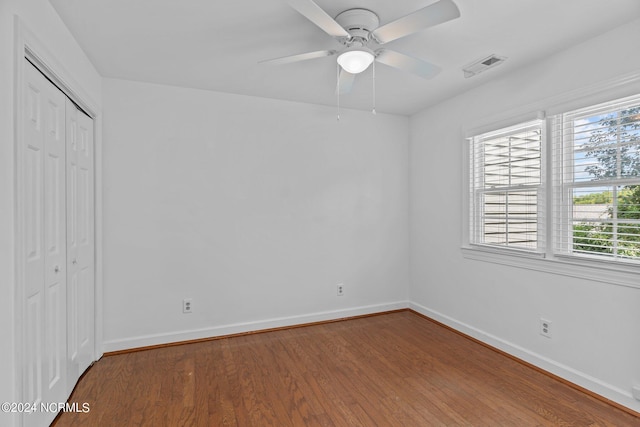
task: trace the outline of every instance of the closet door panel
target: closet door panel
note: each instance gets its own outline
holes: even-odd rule
[[[93,362],[94,336],[94,276],[95,255],[94,230],[94,192],[93,131],[93,120],[79,111],[78,116],[79,131],[78,164],[79,169],[78,182],[78,244],[79,296],[79,315],[80,321],[78,333],[79,349],[79,372],[82,373]]]
[[[77,332],[79,320],[77,311],[78,307],[78,289],[77,256],[78,241],[77,236],[77,217],[78,213],[77,204],[78,167],[77,162],[78,128],[76,107],[67,101],[66,116],[66,143],[67,155],[66,159],[67,179],[67,272],[68,291],[67,295],[68,313],[67,335],[68,351],[68,376],[71,383],[75,375],[78,353],[77,340]]]
[[[23,236],[24,294],[24,324],[23,349],[25,353],[23,371],[23,383],[26,401],[32,403],[65,401],[67,396],[66,353],[66,237],[65,124],[65,111],[66,97],[33,66],[25,62],[25,85],[23,93],[23,135],[20,167],[22,171],[21,200]],[[42,425],[51,421],[56,414],[38,412],[25,415],[25,425]]]
[[[48,96],[45,112],[45,180],[44,184],[45,200],[44,226],[45,230],[45,308],[46,316],[45,331],[47,363],[47,382],[50,389],[61,383],[60,390],[66,391],[66,318],[66,204],[65,200],[66,186],[64,165],[65,161],[65,111],[66,97],[48,81]],[[59,397],[66,397],[60,391]]]
[[[46,95],[42,93],[42,84],[39,74],[36,70],[29,68],[25,80],[24,106],[25,106],[23,130],[24,136],[22,154],[22,188],[24,240],[23,242],[25,271],[25,297],[28,299],[33,296],[40,293],[44,276],[43,232],[44,204],[43,151],[44,147],[42,110],[43,99]]]
[[[43,340],[44,312],[43,299],[44,265],[43,236],[44,204],[43,151],[44,147],[42,109],[45,96],[37,71],[29,69],[25,77],[24,100],[24,111],[22,159],[22,171],[23,229],[24,298],[25,302],[23,311],[24,325],[24,334],[23,338],[25,355],[23,370],[24,397],[29,402],[40,402],[43,398]]]
[[[93,121],[68,101],[67,109],[67,241],[69,289],[68,300],[69,321],[68,328],[69,380],[74,376],[79,377],[93,361],[94,337],[94,225],[93,140]]]

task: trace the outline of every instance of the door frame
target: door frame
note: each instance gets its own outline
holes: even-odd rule
[[[95,344],[92,359],[97,360],[103,355],[102,316],[103,280],[102,249],[103,245],[102,222],[102,113],[100,107],[73,77],[73,73],[57,60],[46,47],[18,16],[14,16],[14,85],[13,98],[14,116],[13,120],[14,132],[14,246],[14,326],[15,394],[20,402],[24,400],[23,377],[24,372],[23,359],[24,344],[23,339],[24,265],[22,258],[25,229],[23,214],[24,210],[24,201],[21,197],[23,183],[20,178],[21,166],[23,153],[21,149],[24,137],[22,127],[24,113],[23,106],[23,88],[26,58],[31,62],[69,98],[94,120],[94,214],[95,270],[94,323]]]

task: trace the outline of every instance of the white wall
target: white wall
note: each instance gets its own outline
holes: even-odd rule
[[[198,90],[105,79],[104,96],[105,319],[105,351],[339,317],[406,306],[408,283],[408,117],[343,110],[340,123],[336,121],[336,110],[332,108]],[[193,297],[193,314],[182,314],[182,298]],[[336,297],[336,284],[345,283],[345,296]]]
[[[640,55],[629,55],[629,46],[640,40],[640,20],[546,59],[535,66],[520,70],[499,81],[492,82],[413,116],[410,122],[411,191],[410,195],[411,279],[410,299],[418,310],[561,375],[638,411],[640,406],[630,395],[633,382],[640,385],[640,290],[631,288],[465,259],[461,254],[463,204],[463,128],[489,117],[506,116],[520,108],[555,96],[640,70]],[[540,316],[553,321],[554,337],[550,340],[538,334]]]
[[[14,255],[14,173],[14,79],[15,61],[14,15],[18,16],[22,22],[46,49],[48,56],[55,58],[58,64],[63,64],[67,75],[72,77],[73,81],[99,105],[101,96],[101,79],[47,0],[1,0],[0,5],[0,293],[0,341],[4,346],[4,350],[0,352],[0,402],[14,402],[19,400],[16,385],[19,361],[15,360],[14,311],[15,287]],[[0,412],[0,425],[7,426],[17,422],[17,418]]]

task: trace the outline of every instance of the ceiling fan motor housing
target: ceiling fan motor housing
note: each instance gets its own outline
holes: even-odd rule
[[[370,33],[379,27],[379,17],[373,12],[366,9],[349,9],[336,16],[335,21],[337,22],[350,34],[351,38],[345,41],[346,46],[350,46],[354,40],[366,43],[370,40]]]

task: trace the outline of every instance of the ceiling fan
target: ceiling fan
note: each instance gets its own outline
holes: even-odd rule
[[[440,0],[401,18],[379,27],[378,15],[367,9],[356,8],[343,11],[334,18],[330,16],[312,0],[288,0],[289,5],[343,45],[341,50],[323,50],[299,54],[267,60],[260,62],[274,64],[283,64],[314,59],[338,54],[339,71],[337,89],[339,94],[345,94],[351,91],[356,75],[364,71],[375,61],[428,79],[439,73],[439,67],[426,61],[393,50],[381,48],[379,46],[427,28],[458,18],[461,14],[453,0]]]

